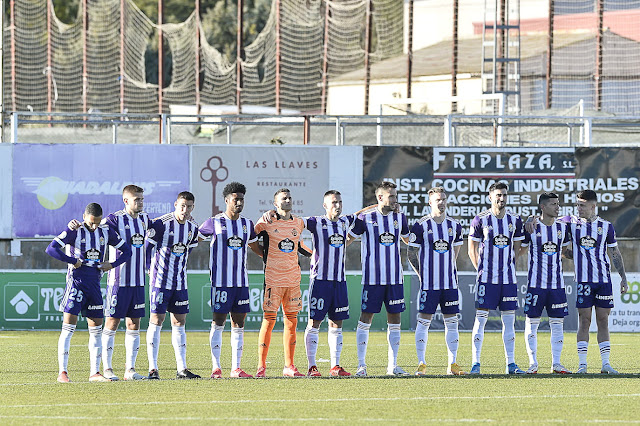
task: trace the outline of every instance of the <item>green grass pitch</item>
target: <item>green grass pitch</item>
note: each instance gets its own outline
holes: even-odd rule
[[[446,351],[443,332],[431,332],[426,356],[430,377],[387,378],[382,376],[386,371],[387,348],[385,332],[371,332],[368,355],[369,378],[318,378],[282,379],[282,333],[273,334],[267,369],[268,379],[175,380],[175,361],[169,332],[162,333],[159,361],[162,381],[88,383],[87,332],[77,332],[73,335],[69,367],[72,384],[56,384],[58,331],[6,332],[0,332],[0,424],[58,424],[207,423],[222,421],[244,423],[259,421],[273,423],[378,423],[398,421],[406,423],[452,422],[509,424],[518,423],[546,424],[567,423],[640,423],[640,386],[638,358],[639,336],[635,334],[612,334],[612,365],[624,374],[616,377],[594,374],[562,377],[545,374],[522,377],[505,376],[502,342],[500,333],[486,333],[483,351],[482,377],[449,377],[443,375],[446,369]],[[187,358],[191,370],[205,377],[210,375],[211,363],[207,332],[189,332]],[[413,333],[403,332],[398,363],[410,372],[416,371],[416,359]],[[246,332],[243,368],[253,375],[257,362],[257,333]],[[345,333],[342,366],[354,373],[356,365],[355,333]],[[539,333],[540,372],[547,373],[550,367],[549,333]],[[566,333],[563,363],[573,371],[577,366],[574,333]],[[325,331],[321,332],[317,366],[325,377],[329,373],[329,354]],[[471,358],[471,337],[469,333],[460,333],[459,365],[469,368]],[[122,376],[124,367],[124,331],[116,335],[114,371]],[[596,336],[592,334],[589,355],[590,372],[599,373],[600,362]],[[516,362],[526,369],[528,362],[522,332],[516,337]],[[229,374],[230,354],[228,326],[223,339],[222,363],[225,376]],[[299,333],[295,362],[302,372],[306,368],[303,334]],[[137,369],[142,374],[148,369],[143,334]]]

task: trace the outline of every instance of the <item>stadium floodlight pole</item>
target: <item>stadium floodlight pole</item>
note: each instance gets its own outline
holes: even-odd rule
[[[280,97],[281,87],[281,22],[281,0],[275,0],[276,12],[276,53],[275,57],[276,63],[275,68],[275,100],[276,114],[280,115],[281,111],[281,101]]]
[[[83,120],[87,120],[87,96],[88,86],[87,55],[87,41],[88,19],[87,0],[82,0],[82,30],[83,62],[82,93],[83,115]],[[83,124],[83,128],[86,128],[86,124]]]
[[[244,10],[243,0],[237,0],[237,32],[236,49],[237,53],[236,60],[236,97],[237,113],[242,114],[242,97],[243,75],[242,64],[244,51],[243,44],[243,8]]]
[[[4,84],[0,84],[0,143],[4,143]],[[4,0],[0,0],[0,29],[4,29]],[[0,59],[4,58],[4,31],[0,31]],[[0,60],[0,82],[4,82],[4,61]]]
[[[452,46],[452,59],[451,82],[451,96],[456,98],[457,94],[457,83],[458,61],[458,33],[459,11],[459,0],[453,0],[453,23]],[[451,102],[451,112],[454,113],[457,111],[457,102]]]
[[[45,71],[47,78],[47,112],[52,112],[52,38],[51,27],[52,13],[53,3],[47,2],[47,66]],[[48,116],[49,123],[49,127],[52,127],[51,120],[51,115]]]
[[[328,63],[329,30],[330,8],[330,0],[325,0],[325,8],[324,31],[323,59],[322,72],[322,85],[321,104],[321,108],[322,114],[326,114],[327,108]]]
[[[366,14],[365,37],[365,55],[364,59],[365,75],[365,88],[364,111],[364,115],[368,115],[369,111],[369,99],[370,77],[370,56],[372,32],[372,0],[366,0]]]
[[[163,119],[162,115],[163,113],[163,62],[164,58],[163,51],[163,32],[162,28],[163,18],[163,0],[158,0],[158,111],[160,119],[159,120],[160,125],[159,128],[159,144],[164,140],[163,130],[164,132]]]
[[[11,47],[11,87],[12,107],[12,111],[17,111],[16,92],[16,57],[15,34],[15,0],[10,0],[10,25]]]
[[[125,13],[125,4],[124,0],[120,0],[120,83],[120,113],[124,115],[124,82],[125,50],[125,35],[124,37],[125,29],[124,15]]]
[[[604,4],[604,0],[596,0],[597,14],[597,23],[596,42],[597,46],[595,78],[595,110],[600,111],[602,103],[602,84],[603,62],[603,24]]]
[[[554,29],[555,1],[551,0],[549,2],[548,35],[547,57],[546,72],[546,109],[550,109],[552,105],[552,67],[553,51],[554,37],[553,33]]]
[[[407,98],[411,98],[412,94],[412,76],[413,54],[413,35],[414,13],[414,0],[409,0],[408,7],[408,24],[407,47]],[[410,103],[407,107],[407,112],[411,111],[411,106]]]
[[[196,25],[195,48],[195,94],[196,114],[200,115],[201,110],[200,101],[200,38],[200,0],[195,0],[195,15]]]

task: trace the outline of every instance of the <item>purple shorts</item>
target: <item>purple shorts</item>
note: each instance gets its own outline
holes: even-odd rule
[[[576,305],[577,308],[590,308],[594,306],[602,308],[613,308],[614,306],[612,288],[612,283],[576,283],[577,294]]]
[[[551,318],[562,318],[568,315],[568,306],[565,288],[553,289],[530,288],[527,291],[525,302],[524,311],[529,318],[538,318],[542,316],[542,311],[546,308],[547,315]]]
[[[404,291],[402,282],[401,284],[387,285],[370,285],[366,284],[363,286],[361,310],[368,313],[380,313],[382,305],[384,302],[388,314],[389,313],[400,313],[405,310]]]
[[[65,292],[58,311],[78,316],[80,313],[87,318],[104,318],[103,307],[103,301],[99,283],[84,283],[80,280],[71,278],[67,278],[67,282]]]
[[[502,311],[510,311],[518,309],[518,298],[517,300],[518,289],[517,284],[488,284],[478,282],[476,288],[475,300],[477,309],[483,309],[492,310],[499,309]]]
[[[309,318],[313,320],[322,321],[327,314],[331,321],[341,321],[349,318],[349,311],[348,294],[346,281],[337,281],[317,280],[313,279],[310,284],[309,299]]]
[[[121,319],[126,317],[131,318],[141,318],[146,316],[145,303],[145,288],[141,286],[133,287],[108,286],[107,291],[105,316],[110,317],[119,318]]]
[[[419,300],[418,309],[419,313],[432,314],[436,312],[438,305],[440,306],[442,314],[455,314],[459,313],[459,298],[458,289],[443,289],[441,290],[421,290],[419,294]]]
[[[175,314],[185,314],[189,312],[189,301],[187,289],[178,290],[152,287],[150,290],[150,309],[151,313],[160,314],[164,314],[168,311]]]
[[[213,313],[227,314],[231,312],[236,313],[246,313],[250,312],[250,306],[249,291],[248,287],[212,287],[211,292],[211,308]]]

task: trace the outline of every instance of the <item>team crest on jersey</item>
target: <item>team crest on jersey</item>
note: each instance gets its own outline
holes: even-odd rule
[[[453,234],[453,230],[452,228],[448,228],[448,233],[451,237]]]
[[[242,228],[245,233],[247,232],[247,229],[246,224],[245,226],[244,224]]]
[[[561,239],[562,237],[562,232],[563,231],[559,230],[558,229],[557,234],[558,239]]]
[[[100,237],[99,242],[99,244],[102,245],[100,246],[105,245],[105,241],[104,237]]]
[[[399,224],[397,220],[396,221],[395,219],[393,224],[395,229],[398,229],[399,228]]]
[[[597,233],[600,235],[604,234],[603,233],[603,229],[602,227],[598,227],[597,229]]]
[[[514,227],[512,223],[509,223],[508,225],[508,229],[511,233],[513,231]]]
[[[192,238],[193,234],[193,232],[191,231],[189,231],[187,237],[187,239],[191,240],[190,239]]]

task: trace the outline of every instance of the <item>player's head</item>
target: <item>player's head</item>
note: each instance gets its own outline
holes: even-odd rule
[[[559,198],[558,194],[551,192],[545,192],[539,195],[538,201],[539,207],[541,212],[543,216],[548,217],[558,217],[559,213]]]
[[[246,186],[238,182],[231,182],[224,187],[223,191],[223,195],[227,208],[227,212],[233,215],[241,213],[243,209],[244,205],[244,197],[246,193]]]
[[[191,213],[193,210],[195,202],[195,198],[193,194],[187,191],[184,191],[180,193],[179,192],[176,202],[174,203],[175,209],[174,215],[179,222],[184,222],[191,218]]]
[[[136,185],[131,184],[124,187],[122,196],[126,211],[130,214],[137,214],[143,211],[144,189]]]
[[[292,207],[292,199],[290,191],[288,188],[279,188],[274,194],[274,205],[279,213],[285,213],[291,211]]]
[[[83,220],[86,227],[92,231],[96,230],[100,224],[102,220],[103,212],[102,208],[99,204],[95,203],[91,203],[87,205],[83,214]]]
[[[584,190],[576,193],[576,204],[578,212],[578,217],[586,219],[593,217],[595,215],[597,203],[597,195],[595,191],[591,190]]]
[[[495,182],[489,186],[489,195],[492,207],[501,210],[505,208],[507,204],[508,186],[505,182]]]
[[[343,203],[342,202],[341,193],[336,190],[330,190],[325,192],[323,200],[323,206],[329,219],[334,219],[340,216],[342,212]]]
[[[383,212],[388,212],[392,211],[396,208],[397,200],[397,186],[392,182],[386,181],[382,181],[377,187],[375,191],[376,198],[378,206]]]
[[[432,214],[440,215],[446,213],[447,201],[447,195],[443,187],[432,187],[428,192],[429,205],[431,209]]]

